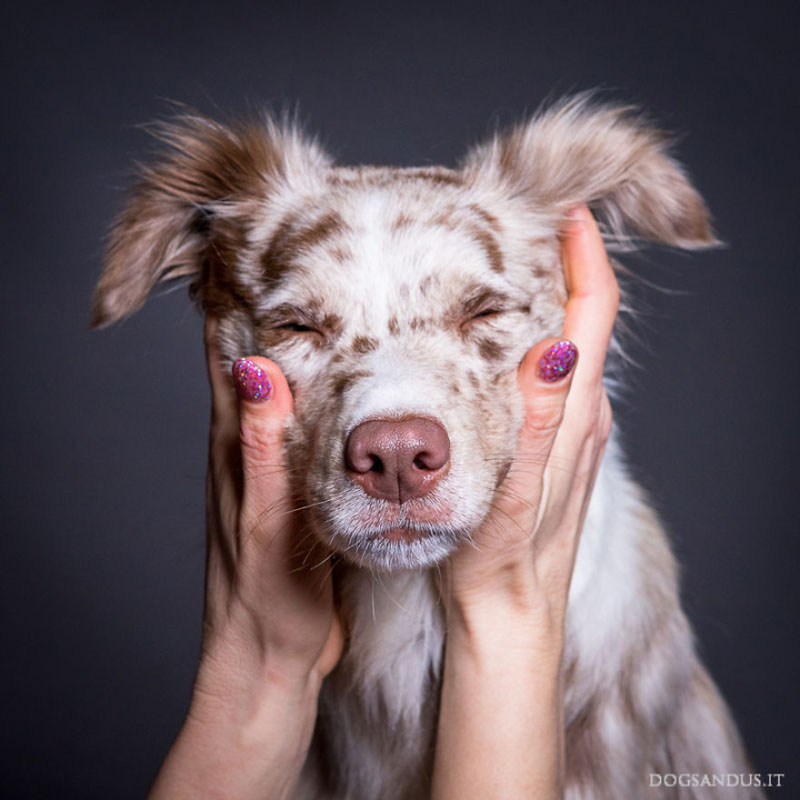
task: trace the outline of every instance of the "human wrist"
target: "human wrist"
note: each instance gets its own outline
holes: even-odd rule
[[[314,669],[303,670],[252,647],[235,648],[230,640],[206,639],[186,719],[149,795],[149,800],[181,800],[200,797],[235,797],[246,800],[268,797],[284,800],[291,797],[310,744],[315,724],[321,678]]]
[[[445,574],[443,587],[448,615],[458,622],[470,624],[503,620],[512,625],[537,628],[545,632],[563,632],[569,583],[569,576],[562,580],[552,574],[552,570],[543,571],[528,552],[525,558],[508,562],[501,565],[489,565],[479,571],[464,572],[459,570],[458,565],[451,565]]]
[[[272,736],[272,721],[277,717],[294,720],[300,730],[314,722],[321,682],[312,670],[305,674],[284,670],[281,665],[265,665],[260,669],[247,669],[242,664],[238,670],[223,671],[220,664],[204,660],[200,665],[195,682],[187,719],[194,724],[218,730],[228,729],[249,740],[268,739]]]
[[[207,601],[203,627],[203,659],[244,662],[249,670],[273,670],[289,679],[304,679],[311,673],[318,675],[320,680],[326,676],[332,667],[326,648],[338,621],[332,604],[328,609],[308,608],[301,605],[306,599],[286,598],[274,591],[267,597],[253,596],[252,592],[246,594],[237,586],[237,590],[219,593],[221,602],[214,596],[214,604]]]
[[[506,659],[513,654],[547,661],[556,666],[560,661],[564,643],[565,604],[558,593],[554,596],[528,575],[524,578],[506,575],[504,580],[487,582],[467,586],[452,582],[446,600],[448,639],[458,638],[459,646],[465,648],[475,656],[484,659],[496,652]]]
[[[258,636],[248,627],[229,621],[225,625],[212,630],[207,628],[204,635],[201,658],[195,682],[195,693],[234,700],[237,695],[247,695],[268,688],[287,697],[292,697],[299,701],[303,698],[316,698],[324,676],[317,666],[316,653],[289,647],[278,638],[270,638],[262,631]]]
[[[442,695],[432,798],[503,796],[508,797],[561,797],[563,684],[562,662],[564,630],[558,619],[542,602],[522,603],[519,596],[496,592],[451,596],[447,605],[447,628]]]

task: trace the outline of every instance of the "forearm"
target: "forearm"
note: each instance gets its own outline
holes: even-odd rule
[[[284,799],[291,796],[307,753],[314,727],[321,679],[315,673],[297,674],[264,660],[257,665],[237,663],[229,670],[212,658],[201,664],[187,718],[163,765],[148,796],[148,800],[208,800],[234,797],[238,800]]]
[[[517,604],[494,596],[491,601],[463,606],[452,602],[449,618],[433,784],[433,800],[466,800],[498,796],[508,800],[553,800],[562,796],[563,746],[562,692],[559,678],[564,627],[548,613],[541,613],[541,607],[527,610]]]

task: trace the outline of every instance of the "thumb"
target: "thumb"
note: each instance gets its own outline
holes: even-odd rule
[[[515,519],[522,513],[537,509],[542,490],[541,482],[544,474],[544,467],[549,457],[563,417],[574,366],[577,360],[577,350],[570,340],[549,338],[534,345],[523,358],[517,376],[524,403],[524,420],[518,436],[516,452],[507,474],[501,482],[503,488],[497,502],[498,508],[507,516]]]
[[[285,377],[276,363],[263,357],[239,358],[232,368],[235,387],[240,399],[239,413],[243,484],[242,504],[241,511],[243,520],[254,522],[262,520],[273,505],[289,502],[289,489],[283,446],[284,432],[293,409],[291,393]]]
[[[524,399],[525,409],[525,419],[521,433],[520,447],[549,448],[562,419],[573,372],[578,356],[577,347],[568,339],[545,339],[531,348],[523,359],[518,372],[518,383]]]

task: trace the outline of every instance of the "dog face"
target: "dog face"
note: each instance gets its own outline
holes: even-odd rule
[[[602,222],[609,247],[631,247],[634,235],[688,248],[713,244],[706,209],[676,163],[665,154],[663,140],[622,108],[594,108],[585,96],[548,109],[525,125],[474,150],[459,169],[339,168],[292,127],[264,124],[226,128],[201,117],[186,117],[159,130],[171,151],[146,172],[113,232],[106,269],[95,296],[95,324],[111,322],[138,308],[157,281],[190,274],[201,306],[217,317],[226,369],[239,356],[258,354],[275,359],[288,378],[296,410],[287,434],[287,455],[297,505],[305,508],[310,527],[326,544],[358,564],[377,570],[425,566],[439,561],[481,524],[513,459],[523,408],[516,381],[517,366],[532,343],[560,333],[566,296],[558,235],[571,206],[590,202]]]
[[[380,568],[421,565],[443,558],[457,540],[469,535],[484,517],[505,465],[509,465],[521,416],[515,371],[528,346],[558,326],[564,295],[552,228],[521,205],[502,208],[468,187],[457,173],[441,170],[332,170],[313,194],[297,199],[277,222],[254,227],[250,237],[250,273],[260,278],[247,287],[254,299],[249,315],[223,325],[226,353],[231,358],[251,351],[271,356],[288,375],[297,411],[289,436],[289,463],[304,475],[297,489],[298,504],[307,506],[314,528],[333,547],[360,563]],[[254,346],[243,349],[242,327],[246,326]],[[280,276],[265,285],[263,275]]]

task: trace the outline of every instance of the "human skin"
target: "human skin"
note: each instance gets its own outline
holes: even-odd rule
[[[574,209],[561,241],[568,292],[564,336],[578,347],[578,365],[560,380],[547,382],[538,375],[542,356],[560,340],[548,339],[533,346],[520,365],[518,379],[526,406],[515,460],[482,527],[446,563],[442,581],[448,628],[432,794],[436,800],[500,797],[507,798],[560,798],[563,784],[563,729],[560,672],[566,603],[581,528],[611,421],[611,410],[600,379],[618,303],[618,288],[595,223],[586,207]],[[284,427],[293,407],[289,388],[277,364],[263,357],[248,359],[267,373],[273,386],[267,401],[253,402],[237,397],[229,378],[220,371],[213,318],[205,326],[212,406],[207,493],[208,528],[206,586],[202,653],[188,715],[151,789],[149,800],[235,797],[239,800],[291,797],[312,736],[321,682],[339,660],[343,646],[342,626],[335,610],[331,572],[304,568],[297,560],[297,515],[290,513],[289,487],[282,445]],[[304,556],[305,564],[317,564],[319,558]]]
[[[563,336],[575,344],[581,356],[571,374],[559,382],[545,383],[536,373],[542,355],[557,340],[544,340],[530,350],[521,364],[518,379],[525,402],[525,418],[514,461],[488,517],[475,537],[475,547],[462,547],[446,564],[447,631],[444,674],[433,785],[434,800],[501,797],[505,800],[558,798],[563,795],[564,737],[562,688],[559,681],[567,600],[580,535],[599,464],[611,427],[611,408],[602,384],[603,365],[619,302],[619,287],[607,258],[597,226],[587,208],[577,208],[562,238],[562,257],[569,294]]]

